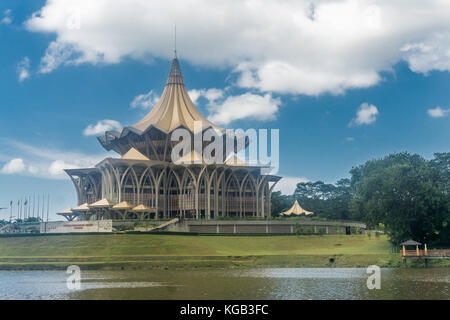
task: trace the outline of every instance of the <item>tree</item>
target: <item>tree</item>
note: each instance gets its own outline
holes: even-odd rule
[[[351,170],[351,186],[354,192],[350,208],[354,217],[359,217],[372,226],[382,223],[392,242],[396,244],[410,238],[428,243],[445,241],[442,234],[448,234],[449,214],[449,205],[448,194],[445,190],[444,176],[449,172],[442,167],[442,159],[434,159],[437,161],[427,161],[418,155],[412,155],[405,152],[392,154],[382,159],[368,161],[364,164]]]
[[[352,196],[351,181],[348,179],[342,179],[334,184],[326,184],[322,181],[310,182],[304,182],[297,184],[297,187],[294,193],[294,196],[305,209],[309,211],[313,211],[317,216],[334,219],[348,219],[350,216],[349,204]]]

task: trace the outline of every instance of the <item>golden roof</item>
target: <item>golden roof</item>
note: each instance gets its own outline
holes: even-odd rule
[[[134,148],[132,147],[121,157],[122,159],[135,160],[151,160],[148,158],[144,155]]]
[[[132,209],[134,206],[130,204],[126,201],[123,201],[117,204],[112,207],[114,209]]]
[[[280,213],[280,217],[282,215],[292,215],[290,214],[299,215],[303,214],[307,215],[311,215],[314,213],[306,210],[305,210],[299,205],[297,200],[295,200],[295,202],[292,207],[288,210]]]
[[[72,211],[88,211],[89,209],[88,203],[87,202],[75,208],[72,208]]]
[[[153,211],[155,210],[143,204],[141,204],[137,206],[132,209],[132,211],[139,212],[144,212]]]
[[[56,214],[62,215],[67,214],[72,214],[72,212],[73,214],[72,209],[68,208],[66,209],[61,211]]]
[[[115,204],[114,202],[105,198],[102,199],[94,203],[89,205],[89,208],[108,208],[114,206]]]
[[[146,131],[150,126],[154,126],[166,132],[170,132],[179,127],[183,127],[194,133],[194,121],[201,121],[203,129],[210,127],[220,131],[224,129],[215,125],[204,117],[201,114],[191,100],[186,89],[179,64],[178,59],[174,57],[168,79],[165,88],[159,101],[146,116],[132,127],[142,132]]]

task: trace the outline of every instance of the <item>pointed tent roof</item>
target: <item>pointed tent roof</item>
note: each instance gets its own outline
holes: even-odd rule
[[[89,209],[88,204],[87,202],[75,208],[72,208],[72,211],[88,211]]]
[[[290,214],[299,215],[304,214],[306,215],[310,215],[314,213],[306,210],[305,210],[299,205],[297,200],[295,200],[295,202],[292,207],[288,210],[280,213],[280,215],[292,215]]]
[[[114,202],[105,198],[102,199],[94,203],[89,205],[89,208],[108,208],[114,206],[115,204]]]
[[[137,206],[132,209],[132,211],[137,212],[146,212],[153,211],[155,210],[143,204],[141,204]]]
[[[151,160],[141,153],[136,149],[132,147],[133,148],[130,148],[128,152],[127,152],[121,157],[122,159],[135,160]]]
[[[134,206],[130,204],[126,201],[123,201],[117,204],[112,207],[114,209],[132,209]]]
[[[198,121],[202,123],[202,129],[204,130],[210,127],[219,132],[223,132],[226,130],[214,124],[204,117],[199,111],[189,97],[183,78],[178,60],[176,56],[172,61],[170,72],[163,92],[158,102],[146,116],[134,125],[115,130],[106,131],[104,135],[97,138],[101,145],[107,150],[113,150],[123,155],[128,149],[123,146],[128,146],[129,142],[127,138],[129,134],[134,134],[140,136],[152,130],[156,130],[168,135],[174,130],[180,127],[184,127],[192,133],[194,133],[194,122]],[[246,145],[249,143],[248,138],[246,138]]]
[[[153,108],[146,116],[132,127],[142,132],[146,131],[150,126],[154,126],[166,132],[170,132],[181,126],[193,132],[194,130],[194,121],[202,121],[202,128],[212,127],[217,130],[221,131],[224,129],[215,125],[204,117],[198,110],[191,100],[186,89],[179,64],[179,60],[175,57],[172,61],[170,72],[163,92],[158,103]]]

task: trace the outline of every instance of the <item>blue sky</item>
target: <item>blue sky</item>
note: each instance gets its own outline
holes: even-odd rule
[[[103,150],[94,135],[85,135],[87,127],[100,129],[119,122],[121,126],[134,124],[147,113],[164,86],[173,54],[173,25],[176,20],[179,31],[178,52],[186,85],[201,112],[228,128],[280,128],[280,168],[278,174],[287,178],[281,185],[283,191],[292,191],[295,182],[307,179],[333,182],[347,176],[351,167],[392,152],[407,151],[431,158],[434,152],[448,152],[450,148],[450,39],[450,25],[441,12],[449,8],[427,7],[434,16],[415,25],[413,13],[404,7],[392,8],[405,15],[403,20],[411,21],[406,30],[400,18],[394,25],[386,17],[391,16],[382,5],[375,7],[369,1],[366,8],[346,0],[332,10],[357,17],[361,11],[369,27],[367,33],[357,34],[361,28],[357,25],[348,26],[334,36],[337,44],[332,44],[326,32],[334,32],[330,20],[322,20],[329,10],[320,0],[313,6],[307,3],[300,7],[293,5],[303,26],[290,42],[277,35],[284,34],[280,20],[262,15],[259,7],[245,8],[228,20],[225,12],[219,29],[214,21],[199,13],[198,22],[184,19],[189,12],[175,12],[163,5],[128,12],[132,2],[115,1],[108,11],[98,7],[85,12],[84,1],[56,3],[43,1],[6,1],[0,3],[0,35],[3,44],[0,56],[0,89],[2,100],[0,110],[0,207],[9,207],[9,201],[36,194],[51,194],[51,213],[76,205],[75,192],[71,181],[60,171],[64,167],[81,167],[94,164],[106,156],[118,156]],[[257,23],[261,20],[278,28],[273,37],[265,31],[237,21],[248,21],[246,14]],[[268,0],[262,2],[277,18],[286,15],[285,10]],[[148,26],[147,11],[160,10],[162,18]],[[238,4],[222,4],[221,12],[233,11]],[[312,22],[321,27],[321,35],[308,30]],[[75,12],[74,20],[60,19],[66,13]],[[282,50],[270,49],[278,42],[287,47]],[[119,20],[113,20],[115,9],[123,13]],[[365,40],[375,36],[375,46]],[[0,211],[0,219],[8,216],[7,211]],[[37,18],[31,15],[46,7]],[[249,48],[242,48],[240,41],[245,41]],[[67,20],[74,27],[67,30]],[[145,33],[136,35],[135,28]],[[241,27],[236,36],[236,23]],[[211,35],[207,28],[211,22]]]

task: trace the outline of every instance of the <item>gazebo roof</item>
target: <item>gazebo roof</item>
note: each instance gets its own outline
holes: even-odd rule
[[[61,211],[56,214],[62,215],[67,214],[72,214],[72,212],[73,214],[72,209],[68,208],[66,209]]]
[[[89,205],[89,208],[109,208],[115,205],[116,204],[112,201],[105,198],[102,199],[94,203]]]
[[[89,209],[88,203],[87,202],[75,208],[72,208],[72,211],[88,211]]]
[[[137,212],[146,212],[153,211],[153,209],[143,204],[141,204],[137,206],[132,209],[132,211]]]
[[[280,213],[280,215],[292,215],[290,214],[299,215],[303,214],[307,215],[311,215],[314,213],[304,209],[299,205],[297,200],[296,199],[292,207],[288,210]]]
[[[401,245],[408,246],[417,246],[422,244],[418,242],[411,239],[406,241],[402,243],[401,244]]]
[[[126,201],[123,201],[117,204],[112,207],[114,209],[132,209],[134,206],[130,204]]]

